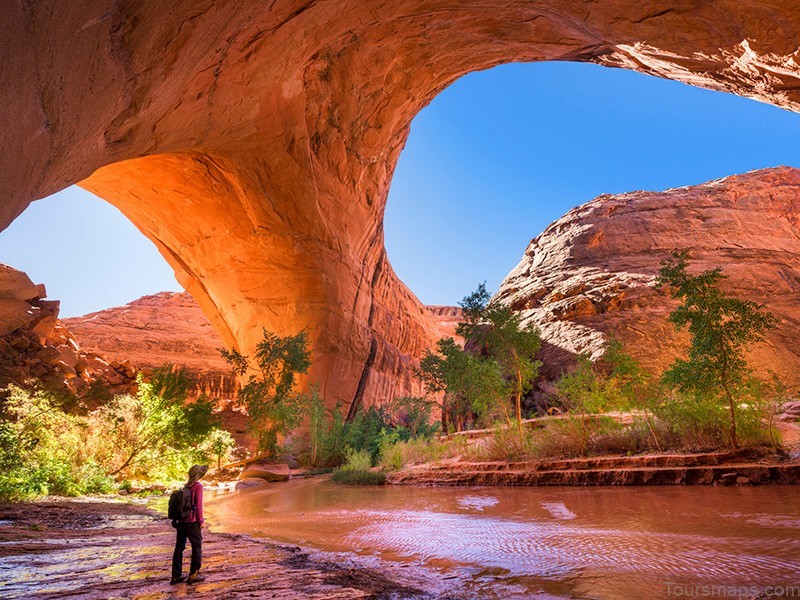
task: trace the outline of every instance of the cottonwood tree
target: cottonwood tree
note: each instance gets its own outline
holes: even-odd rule
[[[110,424],[110,436],[113,441],[113,448],[109,448],[109,452],[120,459],[110,470],[108,476],[115,476],[125,471],[149,455],[161,456],[170,450],[184,450],[202,441],[218,422],[212,414],[213,404],[203,396],[192,402],[188,402],[188,393],[194,383],[186,370],[168,365],[154,371],[149,382],[145,382],[141,375],[137,376],[138,390],[136,394],[116,397],[98,413],[99,417]]]
[[[202,451],[214,457],[216,461],[218,471],[221,470],[221,464],[224,457],[228,461],[232,450],[236,444],[235,440],[229,431],[219,428],[213,428],[206,437],[201,446]]]
[[[263,328],[263,338],[256,346],[254,356],[250,358],[236,350],[220,349],[221,353],[236,375],[247,377],[247,383],[240,389],[239,396],[245,405],[250,419],[249,426],[256,436],[259,450],[276,453],[279,436],[285,435],[299,423],[305,398],[294,390],[296,377],[307,372],[311,364],[311,359],[306,332],[282,337]]]
[[[431,393],[445,392],[443,407],[443,425],[447,426],[448,416],[458,430],[464,429],[466,414],[470,409],[484,420],[498,404],[505,410],[507,421],[511,422],[505,404],[508,393],[508,387],[497,363],[466,351],[458,345],[451,336],[437,341],[436,353],[428,351],[421,361],[420,374],[427,390]]]
[[[597,415],[617,406],[621,398],[620,391],[615,380],[597,373],[588,354],[580,354],[578,358],[576,368],[559,379],[556,385],[564,403],[570,414],[570,419],[577,417],[577,428],[568,427],[566,431],[579,444],[581,452],[585,457],[589,452],[589,447],[592,435],[598,423]]]
[[[541,340],[539,331],[531,324],[523,325],[521,317],[509,307],[492,301],[483,282],[475,292],[467,296],[460,302],[464,315],[464,321],[457,326],[457,333],[477,346],[485,354],[497,363],[504,377],[509,383],[510,392],[513,396],[518,432],[522,436],[522,396],[530,390],[537,377],[541,362],[535,358],[541,347]]]
[[[726,403],[729,411],[729,434],[732,449],[738,448],[737,429],[737,398],[746,396],[752,387],[753,374],[746,361],[745,352],[748,345],[763,341],[765,332],[776,327],[776,318],[759,303],[735,298],[720,289],[720,284],[726,277],[720,268],[707,270],[697,275],[688,274],[689,254],[686,250],[673,252],[671,257],[663,261],[657,280],[657,285],[669,287],[672,296],[682,301],[670,314],[669,319],[678,330],[687,325],[691,338],[687,359],[678,359],[664,374],[665,382],[679,390]]]

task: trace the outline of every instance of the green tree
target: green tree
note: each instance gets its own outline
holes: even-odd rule
[[[587,456],[594,426],[597,422],[596,415],[604,412],[616,406],[620,401],[620,393],[613,379],[596,372],[588,355],[582,353],[578,358],[578,362],[575,370],[561,377],[555,385],[562,396],[565,406],[569,411],[571,415],[576,415],[578,419],[578,425],[577,432],[570,431],[579,443],[582,454]]]
[[[445,422],[450,419],[458,430],[464,429],[467,410],[472,410],[480,417],[485,419],[498,404],[505,412],[506,420],[511,423],[504,400],[508,395],[508,386],[497,363],[464,350],[449,336],[437,341],[437,353],[428,351],[421,361],[420,373],[427,390],[431,393],[445,392],[442,415]]]
[[[463,299],[460,304],[464,314],[464,321],[457,326],[457,333],[475,344],[500,366],[502,374],[509,383],[510,391],[513,395],[518,433],[522,436],[522,398],[531,388],[537,377],[541,362],[535,358],[541,347],[540,332],[531,324],[523,325],[521,317],[509,307],[492,301],[483,282],[477,290]]]
[[[394,430],[398,432],[398,439],[404,441],[417,438],[432,438],[441,428],[441,423],[437,422],[432,423],[432,412],[437,403],[425,397],[406,396],[396,398],[387,405],[388,413]]]
[[[610,376],[615,382],[626,408],[632,408],[641,411],[657,451],[662,451],[662,445],[657,433],[655,418],[656,411],[661,407],[665,397],[665,391],[661,382],[640,366],[636,360],[625,351],[620,341],[612,337],[607,343],[603,357],[603,362],[609,366],[611,371]]]
[[[677,359],[664,375],[665,382],[672,387],[701,397],[716,399],[727,404],[729,412],[729,431],[731,447],[738,448],[736,415],[737,397],[746,396],[753,387],[753,376],[745,357],[745,351],[748,345],[763,341],[765,333],[776,326],[776,318],[757,303],[734,298],[720,289],[720,284],[726,277],[719,268],[704,271],[698,275],[688,274],[689,254],[686,250],[673,252],[671,257],[662,262],[656,284],[669,288],[673,296],[682,302],[670,313],[669,319],[678,330],[687,325],[691,338],[687,359]]]
[[[263,339],[257,344],[253,360],[235,350],[220,350],[237,375],[248,377],[247,383],[241,388],[239,395],[246,407],[250,418],[249,426],[256,435],[260,451],[277,452],[278,437],[285,435],[299,423],[303,407],[307,402],[304,396],[297,394],[294,389],[296,376],[307,372],[311,364],[311,359],[306,332],[283,337],[263,329]]]
[[[325,447],[326,437],[332,428],[333,415],[329,420],[325,405],[317,390],[313,390],[307,397],[307,409],[309,417],[309,465],[319,466],[321,462]]]
[[[215,458],[218,470],[221,470],[221,464],[223,457],[228,461],[232,450],[237,444],[229,431],[216,427],[208,433],[200,447],[200,451]]]
[[[188,393],[192,386],[192,380],[185,369],[167,366],[155,370],[149,382],[145,382],[140,374],[137,378],[138,390],[135,396],[129,395],[115,397],[113,401],[101,410],[103,419],[110,423],[110,434],[113,446],[113,455],[120,457],[119,462],[111,468],[109,475],[114,476],[126,470],[147,455],[161,456],[170,449],[184,450],[202,441],[217,423],[212,414],[213,404],[203,396],[192,402],[188,402]]]

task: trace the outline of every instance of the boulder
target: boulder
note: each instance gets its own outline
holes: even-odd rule
[[[35,318],[38,310],[31,306],[29,302],[23,300],[11,298],[0,298],[0,336],[7,335],[28,324]]]
[[[5,300],[10,299],[30,302],[40,297],[39,290],[36,286],[25,273],[14,268],[4,264],[0,264],[0,300]]]
[[[121,373],[114,372],[107,363],[98,358],[92,358],[82,351],[71,333],[58,319],[60,301],[44,300],[45,290],[43,285],[34,286],[25,274],[6,265],[0,265],[0,388],[10,383],[26,386],[28,381],[38,379],[52,385],[65,387],[66,391],[80,395],[88,389],[90,383],[99,380],[110,386],[118,385],[111,392],[129,393],[136,374],[135,369],[128,363],[121,364]],[[113,382],[105,376],[113,374]]]
[[[47,314],[36,320],[34,325],[30,329],[31,332],[40,344],[46,343],[51,337],[57,322],[57,317],[52,314]]]
[[[240,476],[240,480],[256,478],[271,482],[286,481],[290,480],[290,469],[287,464],[277,463],[271,463],[269,464],[254,464],[247,467],[243,470]]]

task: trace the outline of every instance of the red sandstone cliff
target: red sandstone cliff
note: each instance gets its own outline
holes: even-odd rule
[[[80,346],[73,333],[58,320],[59,301],[47,299],[44,284],[35,285],[26,274],[7,265],[0,264],[0,389],[11,383],[25,388],[32,381],[54,391],[66,391],[79,396],[91,395],[92,384],[99,383],[113,393],[126,393],[135,389],[135,370],[122,356],[119,361],[109,360]]]
[[[64,323],[84,347],[115,360],[127,360],[138,368],[155,368],[168,364],[185,366],[198,382],[198,392],[222,400],[232,400],[236,395],[237,383],[219,350],[223,343],[195,301],[186,293],[162,292],[140,298],[120,307],[110,308],[83,316],[64,319]]]
[[[441,337],[452,337],[463,342],[462,338],[456,334],[456,328],[458,324],[463,318],[462,309],[456,306],[448,306],[430,305],[426,307],[432,316],[436,327],[437,334]]]
[[[578,351],[598,356],[608,333],[618,337],[629,352],[653,372],[660,372],[687,347],[688,334],[675,332],[667,317],[675,302],[652,286],[661,262],[674,249],[689,249],[694,271],[720,266],[729,277],[724,286],[737,296],[762,303],[779,318],[779,327],[768,334],[766,343],[753,348],[750,359],[761,375],[774,370],[791,389],[800,385],[800,170],[783,167],[737,175],[695,186],[657,192],[633,192],[614,196],[604,195],[570,211],[531,242],[518,266],[504,280],[496,296],[541,328],[544,342],[543,356],[551,376],[570,364]]]
[[[219,350],[224,344],[198,305],[188,293],[163,292],[140,298],[120,307],[110,308],[83,316],[63,320],[64,325],[75,335],[83,347],[115,360],[126,360],[138,368],[154,368],[167,364],[181,365],[190,370],[198,382],[199,390],[211,397],[223,400],[232,400],[236,397],[237,384],[229,366],[221,356]],[[428,307],[441,335],[452,335],[460,315],[459,307]],[[420,385],[415,381],[406,385],[410,387]],[[388,385],[398,385],[390,381]]]
[[[755,98],[792,110],[800,110],[798,47],[800,12],[791,0],[672,0],[654,3],[637,0],[411,0],[406,2],[285,0],[198,3],[194,1],[41,0],[4,3],[0,42],[0,229],[6,226],[33,201],[77,182],[119,208],[159,249],[226,343],[251,353],[263,326],[282,334],[308,330],[315,358],[311,372],[326,400],[356,406],[415,391],[411,365],[437,337],[425,307],[396,279],[385,254],[382,221],[392,174],[415,115],[444,88],[468,72],[516,61],[571,60],[615,66]]]

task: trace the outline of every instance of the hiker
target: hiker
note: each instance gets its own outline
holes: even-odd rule
[[[172,525],[176,530],[176,543],[172,561],[172,575],[170,583],[174,585],[185,581],[189,585],[205,580],[204,576],[200,574],[202,555],[202,537],[201,530],[204,524],[203,509],[203,487],[199,480],[205,475],[208,469],[208,465],[193,465],[188,472],[188,480],[181,491],[190,502],[190,509],[184,512],[189,515],[172,521]],[[188,538],[191,545],[191,563],[188,577],[182,574],[183,553]]]

